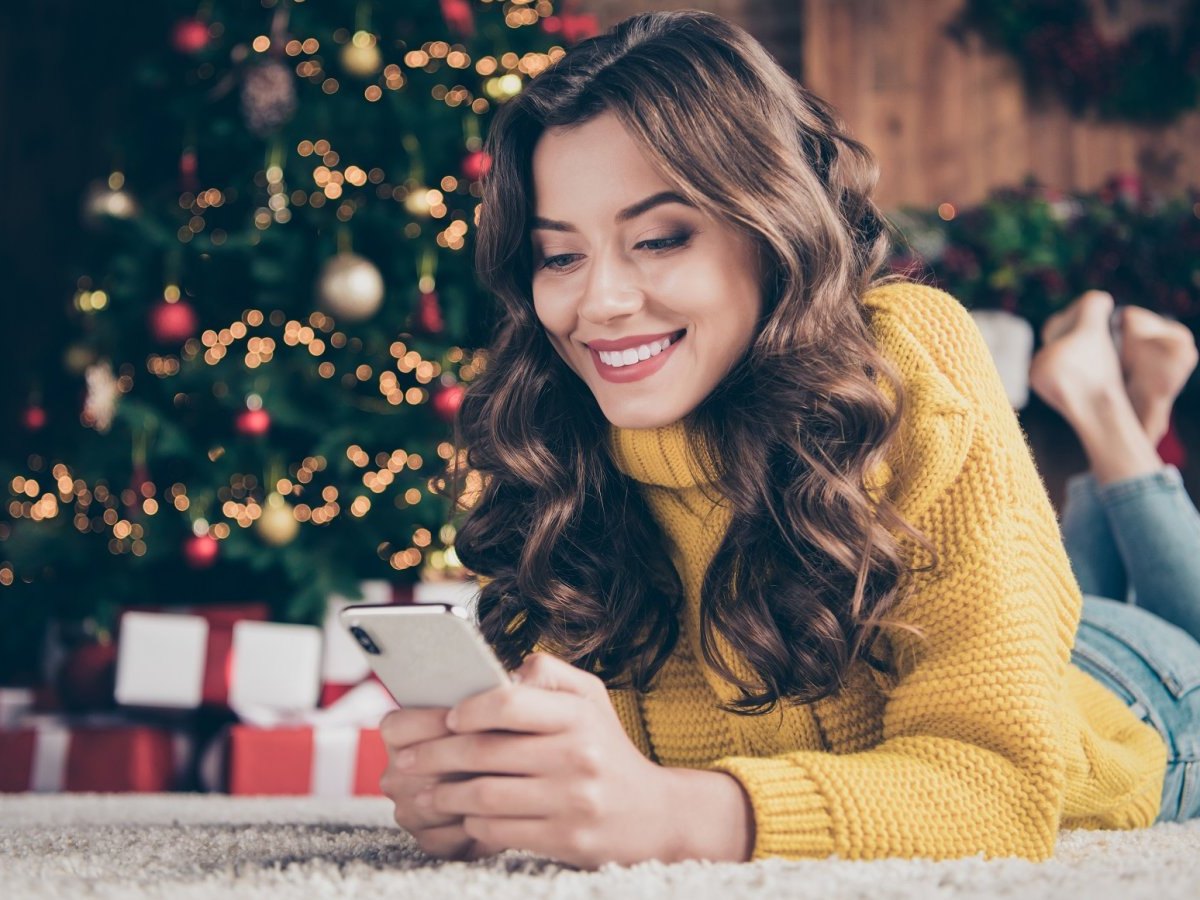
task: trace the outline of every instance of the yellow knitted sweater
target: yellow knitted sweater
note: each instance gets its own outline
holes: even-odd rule
[[[646,756],[664,765],[723,771],[737,778],[751,798],[756,830],[753,858],[839,856],[844,858],[1010,856],[1041,860],[1052,854],[1059,827],[1130,828],[1150,825],[1158,814],[1166,761],[1164,741],[1111,691],[1068,662],[1081,612],[1081,593],[1069,565],[1052,506],[982,337],[965,309],[950,294],[909,282],[875,289],[865,297],[878,347],[902,372],[910,406],[895,453],[871,484],[886,488],[902,516],[931,539],[941,558],[935,573],[917,576],[916,588],[896,613],[925,631],[924,641],[895,629],[884,640],[898,673],[890,678],[857,663],[839,693],[812,704],[780,707],[768,716],[748,717],[720,711],[717,702],[734,699],[738,692],[703,662],[698,628],[701,581],[729,523],[728,510],[703,497],[701,468],[691,461],[681,423],[650,429],[611,428],[611,447],[617,468],[637,481],[667,538],[686,593],[680,641],[649,692],[609,691],[627,734]],[[745,660],[717,633],[716,648],[740,675],[752,677]]]

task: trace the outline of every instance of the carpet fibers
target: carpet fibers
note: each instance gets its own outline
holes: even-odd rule
[[[392,803],[379,797],[330,800],[179,794],[143,795],[0,795],[0,893],[6,898],[211,898],[338,898],[535,900],[539,898],[738,898],[742,897],[835,898],[1052,898],[1200,900],[1200,821],[1162,825],[1136,832],[1065,832],[1053,859],[1041,865],[1015,859],[821,861],[772,859],[750,864],[720,864],[698,861],[667,865],[655,862],[583,872],[516,850],[470,864],[429,859],[391,819]]]

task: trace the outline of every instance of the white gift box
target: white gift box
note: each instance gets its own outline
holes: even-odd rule
[[[196,708],[202,704],[209,629],[208,621],[200,616],[177,614],[126,612],[121,618],[115,688],[116,701],[122,705],[173,708]]]
[[[313,709],[319,700],[322,633],[320,627],[247,620],[234,622],[231,633],[219,628],[213,631],[204,616],[130,611],[121,617],[115,692],[118,704],[142,707],[192,709],[207,704],[289,710]]]
[[[314,626],[250,621],[235,623],[233,631],[232,662],[230,681],[229,706],[236,712],[250,708],[277,710],[309,710],[318,706],[321,684],[320,677],[322,630]]]
[[[392,586],[390,582],[376,579],[363,581],[359,584],[364,596],[358,600],[352,600],[335,593],[329,597],[323,626],[324,644],[321,671],[323,681],[330,684],[345,685],[356,684],[369,676],[370,669],[363,651],[338,619],[338,613],[347,606],[360,603],[379,604],[390,604],[392,600]]]
[[[979,329],[991,354],[1012,407],[1017,410],[1023,409],[1029,401],[1029,371],[1034,343],[1034,333],[1029,321],[1003,310],[970,310],[971,315]]]
[[[0,692],[0,729],[14,727],[19,720],[30,712],[34,704],[34,692],[31,688],[17,687],[1,687]]]

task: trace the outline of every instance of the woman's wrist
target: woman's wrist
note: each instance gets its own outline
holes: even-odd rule
[[[667,813],[670,822],[669,863],[690,859],[742,862],[750,860],[754,844],[755,826],[752,806],[748,796],[738,780],[727,773],[678,767],[663,767],[670,781]]]

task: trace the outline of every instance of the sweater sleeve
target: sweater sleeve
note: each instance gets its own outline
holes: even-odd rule
[[[1065,674],[1082,604],[1049,499],[983,340],[968,314],[952,297],[922,296],[924,326],[899,328],[891,345],[896,352],[919,354],[969,407],[974,424],[960,468],[951,474],[912,470],[904,477],[943,484],[911,523],[930,538],[940,558],[936,570],[914,576],[913,589],[893,615],[925,632],[921,638],[899,628],[887,631],[897,675],[887,686],[880,743],[860,752],[793,751],[765,757],[725,756],[704,766],[736,777],[751,797],[756,831],[753,856],[872,858],[892,856],[948,858],[980,854],[1044,860],[1053,853],[1067,779],[1060,710]],[[919,446],[922,429],[918,406],[907,440]],[[909,373],[916,364],[911,358],[900,367]],[[917,564],[930,561],[921,550]]]

